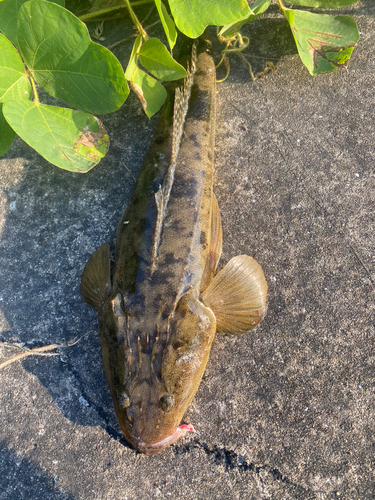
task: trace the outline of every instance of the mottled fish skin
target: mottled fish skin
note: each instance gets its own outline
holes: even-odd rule
[[[221,251],[221,224],[216,200],[213,194],[213,166],[216,74],[208,40],[200,39],[196,47],[196,60],[192,62],[193,82],[189,91],[190,97],[168,202],[163,209],[163,198],[172,156],[173,92],[162,113],[154,139],[143,166],[130,203],[118,225],[114,269],[110,269],[108,244],[101,246],[89,260],[83,273],[81,291],[87,302],[98,309],[99,332],[104,370],[120,427],[127,440],[139,451],[150,455],[161,451],[192,427],[178,426],[197,390],[204,372],[217,326],[214,311],[202,303],[201,296],[212,282]],[[266,305],[254,314],[263,317]]]
[[[162,442],[174,435],[186,410],[195,394],[207,363],[210,347],[216,331],[215,318],[211,311],[198,301],[209,245],[209,240],[212,197],[215,100],[215,67],[206,43],[202,40],[197,49],[196,71],[178,159],[157,256],[154,263],[150,263],[157,216],[157,208],[151,195],[143,227],[136,281],[136,289],[129,294],[125,287],[129,267],[134,263],[122,257],[128,254],[129,241],[127,235],[132,230],[128,223],[119,227],[118,234],[119,257],[113,280],[122,292],[123,301],[120,308],[128,328],[123,329],[125,351],[131,351],[131,374],[120,374],[126,381],[123,388],[132,403],[124,410],[116,400],[115,405],[117,417],[126,438],[140,451],[151,453],[160,451],[156,444],[161,442],[161,449],[171,442]],[[173,399],[173,407],[165,413],[161,405],[162,398],[169,399]],[[196,337],[195,346],[191,348],[191,333]],[[188,323],[185,334],[188,338],[183,337],[184,324]],[[119,383],[111,377],[111,386]],[[158,186],[158,178],[154,184],[154,193]],[[120,378],[117,370],[114,378]],[[197,309],[192,314],[191,308]],[[188,296],[180,300],[188,292]]]

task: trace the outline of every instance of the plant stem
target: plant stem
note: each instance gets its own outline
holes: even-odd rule
[[[34,103],[38,105],[40,104],[40,102],[38,96],[34,79],[31,74],[31,71],[29,75],[28,73],[29,80],[30,79],[34,95]]]
[[[119,6],[113,7],[100,10],[86,14],[82,16],[78,17],[82,22],[88,21],[100,16],[109,14],[114,12],[119,11],[126,9],[128,9],[127,5],[121,5]],[[149,3],[153,3],[153,0],[137,0],[139,1],[130,2],[131,7],[147,4]]]
[[[127,6],[128,10],[133,22],[135,25],[138,31],[141,35],[143,40],[147,40],[148,38],[146,31],[145,31],[134,12],[132,8],[129,0],[124,0],[125,5]]]
[[[279,5],[280,10],[283,12],[287,9],[286,8],[282,1],[283,0],[277,0]]]
[[[14,362],[14,361],[22,359],[26,357],[35,355],[48,356],[57,356],[58,354],[48,352],[57,348],[69,347],[73,346],[79,342],[86,334],[85,334],[78,339],[72,339],[66,342],[59,344],[53,344],[46,346],[41,347],[32,349],[26,349],[22,352],[1,363],[0,364],[0,369]],[[12,347],[12,344],[3,343],[7,347]],[[15,344],[14,346],[19,347]]]

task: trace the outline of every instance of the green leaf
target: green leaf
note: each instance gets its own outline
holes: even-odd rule
[[[125,72],[125,78],[130,81],[132,79],[132,75],[135,70],[137,67],[137,63],[138,51],[140,46],[142,42],[142,36],[138,35],[134,43],[129,61],[127,68]]]
[[[185,69],[178,63],[172,57],[163,43],[156,38],[152,38],[143,43],[139,50],[139,60],[144,67],[157,78],[163,81],[170,81],[185,78],[187,74]]]
[[[132,75],[132,79],[130,83],[133,91],[136,93],[140,100],[143,108],[147,116],[150,118],[158,111],[164,103],[167,95],[165,88],[156,80],[138,68],[136,68]]]
[[[334,71],[347,63],[354,47],[360,36],[355,21],[351,18],[347,16],[332,16],[321,14],[309,13],[311,12],[286,9],[284,13],[290,25],[297,47],[301,59],[312,75]]]
[[[8,100],[16,100],[31,99],[31,85],[25,73],[25,69],[22,61],[17,51],[9,40],[4,35],[0,34],[0,102],[4,102]]]
[[[201,35],[206,27],[210,25],[220,26],[237,22],[250,14],[250,10],[246,0],[191,0],[187,1],[175,0],[169,0],[171,11],[178,29],[191,38],[196,38]]]
[[[96,114],[103,114],[113,112],[121,106],[128,95],[129,91],[122,68],[119,62],[109,50],[91,41],[85,24],[64,8],[44,0],[33,0],[26,3],[20,8],[18,18],[18,31],[19,47],[26,63],[33,72],[34,78],[42,88],[53,96],[64,100],[71,106]]]
[[[3,111],[5,118],[18,135],[47,160],[51,163],[63,169],[81,173],[86,172],[95,166],[107,152],[109,144],[108,135],[98,119],[86,113],[70,109],[38,104],[26,101],[9,101],[3,105]]]
[[[241,29],[243,25],[252,21],[265,12],[268,8],[272,0],[257,0],[250,8],[252,12],[239,21],[233,23],[225,26],[220,30],[219,35],[226,38],[235,36]]]
[[[341,7],[353,4],[358,2],[360,0],[287,0],[287,4],[288,3],[295,5],[310,7],[314,8],[335,9],[341,8]]]
[[[177,37],[177,33],[174,22],[169,15],[165,5],[159,0],[154,0],[165,32],[171,51],[175,45]]]
[[[3,103],[0,103],[0,156],[4,155],[9,149],[13,142],[15,136],[15,132],[13,130],[9,125],[5,119],[2,111]]]
[[[27,0],[0,0],[0,31],[9,38],[16,47],[18,46],[17,33],[17,18],[19,9]],[[64,6],[66,2],[63,0],[48,0],[54,3]]]

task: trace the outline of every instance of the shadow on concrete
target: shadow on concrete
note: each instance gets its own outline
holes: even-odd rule
[[[3,187],[4,208],[0,241],[0,342],[22,342],[28,348],[63,342],[87,334],[76,346],[61,350],[59,357],[47,358],[31,357],[22,362],[25,369],[35,375],[48,390],[65,417],[80,425],[103,425],[110,433],[120,439],[120,430],[115,431],[116,421],[103,373],[97,330],[96,312],[84,303],[80,295],[80,279],[85,263],[95,248],[105,241],[109,241],[113,250],[117,224],[128,201],[135,183],[132,173],[136,176],[147,148],[147,134],[151,137],[156,120],[151,121],[138,112],[139,106],[136,98],[130,97],[123,108],[109,117],[100,117],[111,132],[111,146],[107,157],[89,173],[84,175],[70,173],[52,166],[17,137],[11,150],[0,162],[1,187]],[[83,411],[85,402],[98,410],[98,419],[88,420]],[[123,139],[123,130],[128,130],[126,142]],[[16,183],[14,171],[18,175]]]
[[[277,65],[281,58],[297,53],[297,49],[289,26],[285,18],[268,18],[266,19],[257,19],[257,23],[252,23],[245,25],[241,31],[241,34],[249,38],[249,45],[244,51],[240,53],[251,65],[254,76],[264,70],[267,62],[272,62],[277,70]],[[231,82],[244,84],[244,73],[243,68],[247,66],[240,56],[230,53],[228,56],[231,70],[230,75]],[[226,44],[218,45],[215,44],[216,64],[220,59],[220,53],[224,48]],[[226,74],[223,68],[218,68],[218,79],[223,78]],[[249,82],[251,82],[250,74],[248,74]]]
[[[114,438],[126,444],[118,427],[102,369],[101,355],[97,332],[97,313],[83,302],[80,293],[81,274],[88,257],[103,242],[108,241],[113,251],[117,224],[130,198],[138,172],[148,148],[158,117],[147,119],[136,96],[131,93],[124,105],[116,112],[100,117],[110,136],[109,154],[94,168],[85,175],[62,170],[50,164],[18,137],[7,154],[0,159],[0,280],[0,342],[22,343],[28,348],[63,342],[87,334],[76,346],[60,350],[58,357],[48,358],[31,357],[22,362],[24,368],[38,378],[47,389],[64,416],[76,424],[89,426],[100,425]],[[133,42],[133,29],[130,19],[126,18],[117,26],[106,24],[106,44],[110,45],[125,37],[129,40],[113,51],[121,62],[128,61]],[[66,106],[63,102],[52,98],[39,89],[39,97],[42,103]],[[162,26],[157,26],[149,32],[150,36],[159,36]]]
[[[4,488],[0,493],[0,500],[17,500],[35,498],[61,500],[75,500],[72,496],[63,492],[59,488],[59,476],[52,478],[42,470],[24,458],[20,458],[8,449],[4,443],[0,443],[0,461],[2,473],[2,478],[1,483]]]

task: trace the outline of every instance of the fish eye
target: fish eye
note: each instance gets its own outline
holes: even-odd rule
[[[168,412],[171,411],[174,406],[174,396],[170,394],[168,394],[161,397],[159,402],[161,407],[164,412]]]
[[[118,401],[121,407],[124,408],[128,408],[130,405],[130,400],[129,396],[126,391],[124,391],[118,395]]]

